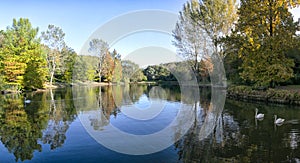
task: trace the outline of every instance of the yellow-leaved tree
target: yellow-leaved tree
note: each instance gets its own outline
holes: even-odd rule
[[[289,10],[291,8],[299,4],[300,0],[263,0],[265,1],[257,0],[241,0],[241,5],[238,12],[239,18],[233,35],[227,39],[229,40],[229,44],[233,45],[237,55],[241,59],[242,63],[240,67],[241,71],[240,75],[243,80],[256,86],[262,86],[273,87],[278,83],[286,81],[293,76],[293,69],[294,64],[293,60],[286,57],[288,51],[296,46],[296,31],[298,26],[296,22],[293,21],[293,17]]]

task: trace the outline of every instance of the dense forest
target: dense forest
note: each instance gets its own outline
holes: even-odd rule
[[[176,65],[182,73],[187,70],[186,64],[192,69],[199,83],[209,83],[211,74],[217,69],[216,61],[222,62],[225,68],[227,81],[232,84],[245,85],[256,87],[274,87],[279,85],[300,84],[300,36],[296,34],[299,29],[299,22],[294,21],[290,9],[300,5],[299,0],[289,1],[285,0],[271,1],[259,1],[241,0],[239,4],[234,0],[223,1],[219,0],[209,0],[201,2],[192,0],[185,3],[179,14],[179,18],[173,32],[173,44],[177,49],[177,53],[186,60],[181,63],[170,63],[158,65],[151,65],[144,69],[140,69],[138,65],[128,60],[121,60],[121,56],[115,49],[111,50],[107,42],[101,39],[94,39],[89,42],[89,55],[79,55],[70,47],[64,41],[65,34],[61,28],[50,24],[47,30],[40,32],[38,27],[33,27],[29,20],[25,18],[13,19],[13,24],[0,32],[0,90],[20,91],[25,90],[34,90],[49,87],[56,83],[62,83],[69,84],[91,82],[124,83],[146,81],[176,81],[176,76],[169,67]]]

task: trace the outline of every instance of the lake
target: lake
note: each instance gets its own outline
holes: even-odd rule
[[[124,86],[76,87],[21,94],[14,94],[0,95],[0,162],[127,162],[172,162],[300,162],[300,107],[236,101],[225,98],[226,90],[206,88],[199,88],[197,96],[184,87],[161,85],[133,85]],[[255,120],[255,108],[266,115],[263,120]],[[274,125],[274,115],[285,119],[285,123],[281,125]],[[31,101],[25,103],[24,96]]]

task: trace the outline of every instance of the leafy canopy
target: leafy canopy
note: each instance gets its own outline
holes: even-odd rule
[[[276,83],[283,82],[289,79],[293,76],[293,72],[292,68],[294,65],[293,60],[286,57],[287,51],[296,46],[295,34],[297,29],[297,24],[293,20],[292,14],[289,12],[289,8],[298,4],[298,1],[277,0],[260,1],[262,0],[242,0],[240,8],[238,12],[239,18],[233,35],[227,38],[228,44],[233,46],[234,52],[235,50],[242,61],[241,67],[242,71],[240,74],[242,79],[251,83],[257,86],[274,86]]]

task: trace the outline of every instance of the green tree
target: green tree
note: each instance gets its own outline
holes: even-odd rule
[[[61,74],[61,78],[63,82],[70,83],[72,82],[73,71],[76,60],[76,56],[77,56],[76,52],[71,48],[66,46],[62,50],[62,59],[61,63],[59,67],[60,67]]]
[[[84,61],[83,56],[79,55],[77,55],[75,59],[76,63],[75,61],[72,74],[73,82],[86,81],[87,79],[88,81],[86,72],[87,66]]]
[[[242,0],[239,12],[239,18],[233,35],[227,38],[228,45],[233,45],[234,50],[242,61],[241,66],[242,71],[240,74],[242,79],[255,85],[256,86],[270,86],[274,87],[276,83],[284,82],[293,76],[293,67],[294,65],[293,60],[286,57],[288,51],[297,45],[295,44],[297,25],[293,20],[292,14],[289,11],[290,8],[300,3],[299,2],[293,1],[279,0],[275,1],[271,0],[267,1],[251,0]]]
[[[242,70],[239,67],[241,66],[242,62],[240,58],[238,57],[237,52],[233,51],[232,52],[228,52],[225,58],[224,59],[224,67],[226,71],[226,76],[227,80],[228,80],[233,84],[237,84],[237,85],[241,84],[245,84],[243,80],[241,78],[239,74],[240,74]]]
[[[204,68],[207,74],[209,70],[207,68],[214,64],[212,73],[210,73],[212,79],[216,79],[218,82],[222,82],[225,77],[221,75],[224,73],[221,65],[226,53],[224,53],[224,45],[219,41],[222,36],[230,35],[232,29],[237,18],[236,9],[237,11],[237,5],[236,0],[204,0],[200,1],[196,0],[192,0],[184,4],[183,10],[179,14],[179,20],[176,25],[173,35],[175,39],[174,44],[177,48],[180,54],[187,60],[198,77],[203,74]],[[206,80],[208,78],[206,76],[202,76],[202,80]]]
[[[147,79],[147,78],[142,71],[142,69],[139,69],[135,72],[134,72],[130,79],[131,82],[135,82],[146,81]]]
[[[4,84],[3,73],[2,75],[3,71],[3,65],[1,63],[0,61],[0,64],[0,90],[1,92],[4,88]],[[3,40],[4,40],[4,36],[3,32],[5,31],[1,30],[0,31],[0,48],[2,48]],[[3,57],[0,52],[0,60],[1,61],[2,59],[3,61]]]
[[[224,36],[230,35],[232,28],[233,30],[234,24],[233,24],[237,19],[237,5],[236,0],[204,0],[198,2],[192,1],[191,10],[191,16],[192,18],[202,30],[204,30],[209,39],[210,43],[209,45],[209,49],[213,49],[212,53],[217,54],[222,60],[225,56],[222,44],[219,43],[220,38]]]
[[[61,52],[62,50],[65,46],[64,38],[65,34],[62,30],[62,29],[53,25],[48,25],[48,28],[46,32],[42,32],[42,37],[41,37],[45,45],[49,47],[50,49],[47,53],[47,58],[46,56],[49,71],[50,77],[50,85],[52,86],[53,79],[55,74],[56,70],[58,67],[61,57]]]
[[[24,81],[24,86],[26,89],[30,89],[43,88],[43,86],[46,80],[47,72],[47,68],[46,70],[47,64],[44,58],[38,57],[32,57],[30,61],[27,64],[27,66],[25,70]]]
[[[2,46],[4,39],[4,31],[2,30],[0,30],[0,48],[2,48]]]
[[[171,64],[166,64],[165,66],[163,65],[153,65],[149,66],[145,69],[143,71],[144,74],[147,78],[147,80],[152,81],[162,80],[163,81],[172,81],[176,80],[174,76],[171,73],[166,67],[167,67]]]
[[[37,88],[42,88],[44,83],[45,75],[44,73],[45,69],[44,64],[44,59],[42,55],[41,50],[40,40],[37,38],[38,28],[33,28],[31,24],[28,19],[24,18],[20,18],[19,20],[13,19],[13,23],[11,27],[7,27],[6,31],[2,33],[3,40],[2,43],[2,48],[0,49],[1,67],[5,83],[9,85],[18,89],[26,87]],[[25,70],[28,68],[28,64],[35,64],[35,66],[30,69],[31,73],[38,75],[36,76],[32,76]],[[31,80],[31,77],[37,78],[35,81],[30,82],[27,80]],[[28,78],[24,78],[24,76],[28,76]],[[39,64],[35,63],[38,62]]]
[[[294,60],[294,65],[295,63],[294,69],[293,67],[294,77],[290,80],[291,84],[300,84],[300,55],[299,57],[300,51],[300,46],[295,46],[293,49],[289,50],[288,54],[287,52],[287,57]],[[298,43],[295,43],[299,45],[300,45],[300,36],[298,35],[297,34],[297,38],[296,38]]]
[[[114,66],[113,77],[112,81],[115,82],[120,82],[122,78],[122,69],[121,60],[121,56],[116,50],[115,48],[111,54],[114,61]]]
[[[122,78],[125,83],[127,83],[131,81],[134,82],[143,81],[141,80],[146,80],[146,78],[143,73],[142,71],[137,64],[131,61],[127,60],[123,60],[121,63],[122,67]]]
[[[111,81],[116,82],[120,82],[122,79],[122,69],[121,60],[115,60],[115,65],[114,69],[113,80]]]
[[[4,84],[3,73],[2,75],[3,71],[3,66],[1,62],[0,63],[0,91],[4,89]],[[2,48],[2,46],[4,38],[4,31],[2,30],[0,30],[0,48]],[[2,56],[0,52],[0,61],[3,60],[3,54]]]
[[[108,43],[100,39],[92,39],[89,44],[89,50],[88,50],[92,55],[93,56],[97,56],[98,58],[98,62],[96,67],[96,71],[98,75],[99,79],[99,82],[101,82],[101,78],[103,74],[102,75],[103,66],[106,56],[107,52],[108,54],[109,47]]]
[[[93,81],[95,78],[95,76],[98,77],[98,73],[97,75],[96,73],[98,58],[94,56],[81,55],[77,55],[76,57],[76,61],[73,68],[73,81]]]

